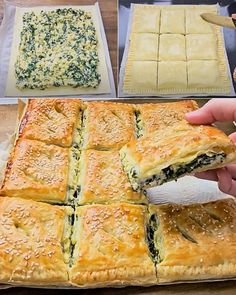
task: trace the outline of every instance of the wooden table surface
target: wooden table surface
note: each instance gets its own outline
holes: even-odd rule
[[[136,294],[140,295],[142,294],[151,295],[155,294],[162,295],[172,295],[176,294],[181,295],[188,293],[192,295],[209,295],[213,294],[224,295],[236,295],[236,281],[229,281],[227,282],[200,283],[190,284],[184,284],[164,286],[148,287],[150,288],[133,287],[114,289],[110,288],[106,289],[86,290],[57,290],[39,289],[17,288],[12,288],[5,290],[1,290],[0,293],[2,295],[55,295],[69,294],[72,295],[76,293],[79,294],[86,294],[88,295],[96,293],[98,295],[102,294],[111,295],[121,294],[123,295]],[[17,105],[0,105],[0,142],[7,138],[6,134],[14,131],[17,117]],[[231,123],[226,123],[221,125],[222,129],[228,134],[236,131],[235,126]],[[206,100],[200,100],[199,105],[205,104]],[[135,100],[136,103],[141,101]]]
[[[106,33],[110,54],[115,82],[117,86],[117,1],[115,0],[72,0],[68,1],[64,0],[46,0],[42,1],[38,0],[9,0],[9,2],[22,4],[27,5],[27,3],[32,5],[34,4],[47,5],[54,4],[58,4],[58,5],[67,3],[81,5],[86,5],[93,4],[99,1],[99,4]],[[2,20],[4,11],[3,4],[3,0],[0,0],[0,25]]]

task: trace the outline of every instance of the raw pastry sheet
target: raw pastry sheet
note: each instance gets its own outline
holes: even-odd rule
[[[82,6],[73,5],[53,6],[39,6],[23,7],[15,6],[7,2],[5,4],[5,16],[1,27],[0,28],[0,38],[1,42],[0,49],[0,75],[2,79],[0,82],[0,97],[6,96],[7,97],[28,97],[32,96],[36,97],[45,96],[67,96],[76,97],[81,96],[89,98],[96,97],[106,97],[111,98],[116,97],[115,87],[109,52],[102,20],[98,3],[94,5]],[[90,88],[86,89],[81,87],[76,88],[68,87],[52,87],[44,90],[34,89],[27,89],[21,90],[16,87],[16,79],[14,73],[14,66],[18,52],[18,47],[20,40],[20,34],[22,27],[22,17],[25,12],[30,11],[38,12],[42,10],[50,11],[59,8],[64,8],[67,7],[73,7],[77,9],[81,8],[92,13],[98,39],[98,53],[100,61],[99,63],[98,70],[101,75],[101,83],[96,89]]]
[[[195,92],[193,93],[182,93],[178,91],[177,90],[175,94],[170,93],[173,92],[172,88],[169,94],[168,92],[163,94],[162,94],[160,90],[154,91],[156,92],[136,93],[128,94],[123,91],[124,80],[125,76],[125,71],[127,64],[130,45],[131,27],[132,29],[133,16],[134,8],[135,4],[131,4],[131,6],[129,18],[126,38],[125,47],[121,64],[120,69],[119,79],[118,92],[118,96],[123,98],[134,97],[136,98],[141,97],[139,98],[148,97],[153,97],[174,98],[194,96],[198,96],[202,97],[207,96],[234,96],[235,94],[232,77],[227,56],[225,48],[225,44],[223,39],[223,53],[227,68],[227,72],[230,82],[230,93],[226,94],[214,92],[202,93]],[[223,29],[221,29],[221,33],[223,37]],[[183,5],[183,8],[187,6],[188,5]],[[164,3],[159,5],[165,5],[165,3]],[[213,6],[217,8],[219,7],[217,6]]]

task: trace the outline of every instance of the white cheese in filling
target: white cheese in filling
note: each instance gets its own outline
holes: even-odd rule
[[[38,14],[32,12],[23,14],[23,28],[21,32],[21,39],[19,48],[19,52],[15,66],[15,73],[17,81],[17,87],[21,89],[28,88],[32,89],[36,88],[43,89],[53,86],[92,87],[96,88],[100,84],[101,79],[97,69],[99,61],[97,48],[98,44],[95,27],[93,23],[91,14],[80,9],[64,8],[46,12],[42,11]]]

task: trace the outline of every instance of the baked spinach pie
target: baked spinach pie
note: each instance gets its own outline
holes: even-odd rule
[[[52,99],[32,99],[26,104],[17,127],[16,138],[4,172],[4,179],[0,192],[0,283],[9,285],[43,287],[64,287],[84,288],[158,285],[163,283],[211,279],[223,279],[236,278],[236,203],[234,198],[228,198],[208,203],[185,205],[169,204],[159,205],[149,204],[142,188],[164,183],[188,173],[219,167],[236,160],[236,147],[226,135],[213,126],[191,125],[184,118],[185,113],[198,108],[196,102],[190,100],[164,104],[123,104],[107,102],[83,102],[79,100]],[[167,24],[161,29],[168,30]]]
[[[80,87],[89,88],[87,87],[97,88],[101,81],[101,78],[98,69],[99,60],[98,55],[98,42],[96,32],[91,13],[82,9],[64,8],[60,8],[50,11],[40,11],[38,14],[33,11],[24,13],[23,18],[23,26],[20,37],[19,51],[15,65],[16,84],[19,89],[29,88],[30,89],[45,89],[53,86],[58,87],[63,86]]]
[[[217,168],[225,166],[228,163],[236,163],[236,146],[223,132],[212,126],[202,125],[191,125],[184,122],[180,123],[155,132],[139,139],[132,140],[120,150],[120,155],[123,166],[129,178],[134,190],[138,191],[145,188],[157,186],[169,181],[174,180],[185,175]]]

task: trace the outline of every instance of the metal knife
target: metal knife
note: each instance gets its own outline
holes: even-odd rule
[[[222,16],[217,15],[212,13],[202,13],[201,16],[204,20],[210,23],[221,26],[226,27],[233,29],[236,29],[236,20],[230,17]]]

